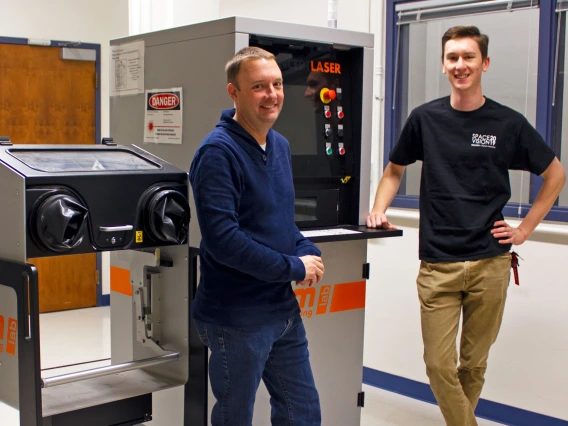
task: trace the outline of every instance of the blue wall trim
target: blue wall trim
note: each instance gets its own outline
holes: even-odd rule
[[[510,406],[482,399],[480,399],[476,412],[477,417],[512,426],[568,426],[568,421]],[[433,404],[437,404],[429,385],[424,383],[405,378],[369,368],[363,366],[363,383],[395,393]]]
[[[101,304],[98,306],[110,306],[110,294],[105,294],[101,296]]]

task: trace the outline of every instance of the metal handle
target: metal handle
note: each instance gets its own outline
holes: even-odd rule
[[[180,354],[176,352],[157,357],[134,361],[77,372],[41,379],[41,387],[44,388],[66,384],[88,379],[105,376],[118,373],[139,369],[150,367],[178,360],[180,358]]]
[[[24,338],[27,342],[31,340],[30,317],[30,313],[29,309],[30,305],[30,278],[27,272],[22,273],[23,285],[23,313],[24,325],[23,323],[24,329]]]
[[[124,225],[122,226],[106,227],[102,226],[99,228],[101,232],[114,232],[125,231],[129,231],[133,230],[133,226],[131,225]]]

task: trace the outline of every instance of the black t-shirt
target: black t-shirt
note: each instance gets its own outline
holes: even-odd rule
[[[487,98],[483,106],[476,110],[467,112],[452,109],[449,96],[425,104],[413,110],[406,122],[396,145],[390,154],[390,162],[399,165],[409,165],[418,160],[423,162],[420,189],[420,227],[419,256],[422,261],[437,262],[476,260],[496,256],[510,249],[510,245],[500,245],[490,232],[495,221],[503,219],[502,210],[511,196],[508,170],[524,170],[539,175],[547,169],[555,155],[538,133],[521,114]]]

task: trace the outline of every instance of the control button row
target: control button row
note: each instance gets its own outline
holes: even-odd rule
[[[324,130],[324,134],[325,138],[328,138],[332,136],[333,132],[332,127],[331,129],[331,124],[326,123],[325,126]],[[344,134],[344,127],[342,124],[338,124],[337,127],[337,133],[338,137],[343,138]]]
[[[327,119],[331,118],[332,114],[329,105],[324,105],[324,111],[323,109],[324,117]],[[344,118],[345,114],[341,106],[337,106],[337,113],[336,111],[337,116],[340,120]]]
[[[342,156],[345,155],[346,151],[343,143],[339,143],[338,146],[338,154]],[[326,143],[326,153],[329,157],[330,156],[333,154],[333,150],[331,146],[331,143]]]

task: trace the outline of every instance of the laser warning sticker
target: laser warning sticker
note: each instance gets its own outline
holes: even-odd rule
[[[145,97],[145,106],[144,143],[182,144],[182,116],[183,112],[182,105],[182,87],[179,88],[147,90]]]

